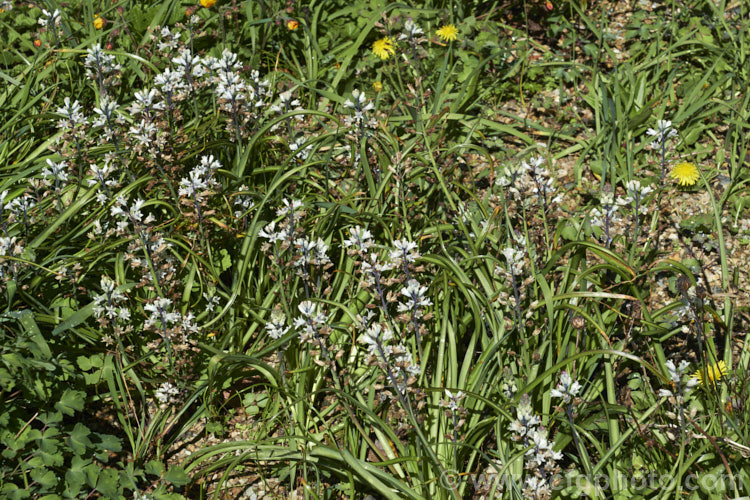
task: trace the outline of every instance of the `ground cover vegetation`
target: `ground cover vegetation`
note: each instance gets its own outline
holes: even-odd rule
[[[748,146],[750,119],[750,8],[745,1],[429,1],[425,2],[249,0],[3,2],[0,6],[0,489],[1,498],[389,498],[736,498],[750,496],[750,418],[747,345],[750,240]]]

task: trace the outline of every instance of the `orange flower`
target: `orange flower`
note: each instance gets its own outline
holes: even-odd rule
[[[286,24],[287,28],[291,31],[298,29],[299,25],[298,21],[297,21],[293,19],[289,19]]]
[[[35,39],[33,43],[35,47],[40,48],[42,43],[40,39]]]

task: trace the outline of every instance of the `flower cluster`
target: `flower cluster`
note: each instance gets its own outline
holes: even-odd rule
[[[693,418],[696,414],[698,408],[686,409],[686,401],[688,396],[699,383],[696,378],[688,377],[686,381],[683,380],[689,367],[689,363],[683,360],[677,365],[671,360],[667,360],[665,364],[668,372],[671,389],[660,389],[658,392],[659,397],[665,398],[675,411],[670,410],[666,412],[667,418],[677,423],[668,425],[666,435],[673,440],[677,440],[686,428],[686,418]]]
[[[7,233],[7,223],[11,224],[18,221],[23,222],[26,233],[28,233],[30,224],[33,222],[32,215],[32,209],[37,205],[32,195],[26,192],[5,203],[8,191],[3,191],[0,195],[0,229]],[[10,212],[6,220],[3,216],[3,209]]]
[[[55,113],[63,117],[57,123],[57,128],[63,132],[72,133],[73,135],[83,127],[87,121],[85,116],[82,112],[82,107],[78,100],[76,100],[71,103],[71,98],[66,96],[63,101],[64,105],[56,109]]]
[[[145,202],[141,199],[137,199],[128,206],[128,200],[123,196],[118,196],[110,209],[111,216],[119,218],[115,231],[117,235],[129,235],[133,236],[124,255],[131,268],[142,271],[139,286],[145,286],[149,283],[153,284],[164,285],[171,283],[171,277],[176,274],[176,267],[174,257],[168,252],[169,244],[161,233],[155,232],[153,224],[155,218],[152,213],[145,216],[142,211]]]
[[[446,416],[452,419],[452,435],[450,434],[446,435],[446,439],[452,440],[455,447],[459,439],[459,431],[465,422],[465,417],[468,412],[461,404],[466,395],[462,390],[455,393],[445,388],[446,398],[439,401],[439,405],[446,408]]]
[[[0,237],[0,282],[4,283],[10,280],[16,279],[21,264],[15,260],[6,257],[20,257],[24,251],[24,247],[16,236],[7,236],[5,237]]]
[[[244,184],[239,187],[239,193],[234,198],[233,204],[236,209],[233,214],[236,219],[243,218],[244,226],[246,226],[248,213],[256,207],[250,195],[246,194],[250,189]]]
[[[502,279],[506,286],[508,291],[502,290],[498,293],[497,300],[503,303],[509,304],[515,309],[516,315],[515,319],[517,327],[521,321],[521,304],[527,299],[527,289],[530,284],[534,282],[533,276],[528,276],[524,277],[525,256],[525,252],[512,246],[508,246],[502,250],[502,254],[506,261],[505,269],[499,265],[495,267],[494,274]]]
[[[93,300],[94,305],[93,309],[94,315],[100,327],[104,328],[109,325],[113,325],[113,334],[118,335],[124,332],[123,325],[127,325],[131,318],[131,314],[130,310],[125,303],[128,299],[121,291],[117,290],[117,283],[107,276],[103,276],[100,281],[101,294],[95,296]],[[115,341],[110,334],[106,334],[103,339],[106,345],[110,345]]]
[[[61,18],[61,13],[57,8],[52,12],[47,11],[46,9],[42,9],[42,16],[38,20],[38,24],[43,27],[50,27],[55,28],[58,23],[59,25]]]
[[[382,314],[382,322],[373,321],[377,315],[371,310],[360,320],[359,330],[361,334],[359,341],[367,345],[369,355],[368,363],[379,367],[390,390],[381,393],[382,398],[399,398],[403,404],[407,392],[414,383],[421,370],[406,346],[399,342],[391,325],[402,324],[406,325],[400,333],[400,339],[405,339],[407,332],[412,331],[421,358],[421,338],[428,333],[424,323],[432,316],[427,310],[433,303],[427,295],[428,287],[419,283],[415,274],[423,269],[415,264],[420,257],[416,243],[403,239],[394,240],[391,247],[380,252],[369,229],[358,226],[349,229],[349,237],[342,242],[347,255],[355,258],[355,265],[359,266],[360,285],[366,289],[371,290]],[[398,294],[388,290],[396,284],[402,284]],[[390,305],[396,303],[396,315]],[[395,272],[402,269],[403,274]]]
[[[149,347],[155,350],[164,342],[169,347],[175,351],[188,349],[194,342],[192,336],[200,331],[196,323],[193,313],[182,314],[171,310],[172,300],[167,298],[160,297],[147,304],[142,308],[149,314],[143,324],[143,330],[156,332],[160,335],[159,339],[150,343]]]
[[[87,55],[84,61],[87,76],[98,83],[99,90],[101,94],[106,95],[108,87],[110,87],[114,84],[115,80],[122,69],[121,65],[117,64],[113,55],[107,53],[102,49],[100,44],[97,43],[87,50]]]
[[[332,263],[328,255],[329,245],[319,237],[314,238],[305,233],[303,222],[306,213],[303,202],[299,200],[288,201],[285,197],[282,201],[283,206],[276,210],[277,217],[281,218],[279,222],[271,221],[257,235],[269,241],[262,246],[263,251],[270,253],[270,257],[278,264],[279,268],[291,267],[298,276],[302,278],[308,296],[314,291],[320,291],[327,282]]]
[[[405,21],[402,32],[399,36],[399,40],[406,40],[411,44],[415,46],[420,44],[425,41],[423,29],[416,24],[411,18],[410,18]]]
[[[536,198],[545,211],[554,204],[559,203],[562,199],[562,195],[558,194],[554,179],[549,170],[543,167],[544,160],[541,156],[526,161],[522,161],[520,165],[509,165],[505,166],[500,176],[496,179],[495,184],[503,188],[507,194],[515,200],[525,204],[531,199]]]
[[[289,331],[291,327],[287,325],[287,320],[286,316],[280,308],[275,308],[271,313],[269,321],[266,322],[265,327],[268,334],[272,339],[277,340],[284,336]]]
[[[330,333],[331,329],[328,323],[329,317],[321,309],[319,305],[309,300],[304,300],[297,306],[301,315],[294,319],[294,323],[295,330],[299,332],[299,338],[301,343],[309,343],[319,349],[326,361],[329,362],[328,349],[325,339]],[[319,354],[314,351],[313,354]]]
[[[626,195],[622,202],[623,205],[631,204],[636,215],[644,215],[648,213],[648,207],[645,202],[647,196],[655,190],[649,186],[642,186],[639,180],[633,179],[634,180],[627,181],[625,185]]]
[[[180,400],[180,393],[179,389],[169,382],[163,382],[155,392],[154,396],[160,403],[162,410],[169,406],[175,406]]]
[[[352,93],[353,100],[348,98],[344,103],[342,107],[353,110],[353,115],[348,115],[344,117],[344,123],[350,127],[363,128],[366,126],[372,128],[377,128],[377,122],[374,117],[367,117],[367,113],[375,108],[373,103],[367,101],[365,93],[355,88]]]
[[[213,193],[214,188],[220,184],[215,178],[216,171],[221,168],[221,163],[215,159],[213,155],[208,156],[202,156],[200,162],[194,169],[189,172],[188,177],[184,178],[180,181],[178,193],[181,198],[181,203],[192,207],[194,210],[193,216],[197,219],[199,224],[202,224],[203,215],[200,208],[205,205],[206,197]]]
[[[404,345],[394,342],[394,336],[392,331],[378,323],[372,323],[366,330],[364,334],[358,340],[367,346],[367,352],[369,353],[368,364],[378,366],[385,374],[386,380],[392,388],[398,391],[401,397],[405,397],[408,390],[416,381],[416,376],[420,374],[421,370],[414,360],[411,354]],[[389,391],[381,392],[381,399],[397,397]]]
[[[529,396],[525,394],[520,398],[516,411],[516,418],[509,427],[512,440],[520,443],[524,448],[528,448],[524,455],[524,467],[528,472],[524,480],[523,497],[531,499],[550,499],[552,488],[557,485],[549,483],[555,475],[559,473],[560,468],[557,462],[563,458],[562,453],[554,450],[554,443],[549,441],[546,428],[542,427],[540,418],[534,414]]]
[[[507,270],[514,275],[518,276],[522,274],[524,262],[524,253],[522,250],[518,250],[512,247],[507,247],[502,250],[502,253],[505,258],[507,262]]]
[[[296,111],[300,111],[304,110],[299,99],[294,97],[293,93],[288,90],[279,94],[278,101],[269,108],[271,112],[279,114],[284,114]],[[294,116],[294,119],[299,122],[304,121],[304,115],[300,113]],[[282,126],[282,122],[279,122],[271,127],[270,131],[276,131]]]
[[[572,378],[568,371],[563,371],[560,376],[560,380],[557,386],[551,390],[550,395],[555,398],[561,398],[564,404],[568,405],[575,400],[578,396],[582,387],[580,383]]]
[[[658,120],[656,129],[650,128],[646,131],[647,135],[653,137],[652,144],[661,147],[665,144],[666,140],[677,135],[677,130],[672,127],[672,122],[668,120]]]
[[[262,78],[257,70],[250,71],[250,78],[247,82],[239,72],[243,67],[238,61],[238,56],[225,48],[220,59],[208,57],[204,59],[204,63],[210,70],[210,82],[214,84],[220,107],[229,117],[227,121],[227,130],[233,133],[233,137],[246,137],[250,131],[247,126],[251,121],[258,118],[256,111],[267,105],[265,99],[270,96],[270,81]]]
[[[602,193],[599,200],[601,205],[592,209],[590,213],[590,219],[593,226],[603,229],[603,237],[606,245],[609,247],[613,239],[613,228],[618,224],[621,219],[618,209],[624,205],[622,198],[615,198],[612,192],[608,193]]]

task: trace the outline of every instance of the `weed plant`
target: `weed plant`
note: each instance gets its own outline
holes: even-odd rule
[[[745,2],[699,0],[662,2],[341,2],[251,1],[51,2],[0,2],[0,112],[0,498],[410,498],[738,498],[750,495],[750,419],[747,346],[750,239],[748,172],[750,13]]]

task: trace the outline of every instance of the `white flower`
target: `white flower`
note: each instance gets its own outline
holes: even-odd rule
[[[684,360],[680,362],[679,366],[676,367],[672,360],[665,361],[665,366],[667,367],[670,378],[675,384],[679,383],[683,375],[687,370],[689,366],[688,362]]]
[[[394,262],[394,265],[399,265],[404,261],[408,263],[413,263],[422,256],[420,254],[417,250],[417,244],[407,240],[394,240],[392,244],[396,250],[391,251],[389,255],[390,259]]]
[[[153,88],[147,90],[145,89],[141,91],[136,91],[134,95],[134,101],[129,108],[131,114],[135,114],[146,113],[150,115],[153,110],[164,110],[164,102],[157,102],[158,94],[157,90]]]
[[[186,75],[189,74],[195,74],[196,70],[201,74],[201,61],[199,57],[195,56],[188,49],[182,48],[178,57],[172,58],[172,62],[177,65],[182,67],[183,71]]]
[[[119,105],[104,94],[100,99],[98,108],[94,108],[94,112],[100,116],[94,121],[93,126],[101,126],[111,121],[113,117],[114,112],[118,109]]]
[[[45,9],[42,9],[42,16],[38,20],[38,24],[43,27],[45,27],[49,25],[53,27],[60,22],[60,12],[57,8],[51,13]]]
[[[315,304],[311,301],[307,300],[302,302],[298,305],[298,309],[302,315],[306,318],[311,318],[315,314],[316,308]]]
[[[57,163],[52,162],[50,159],[45,160],[50,168],[44,167],[41,174],[45,177],[52,177],[57,181],[61,181],[63,182],[68,180],[67,163],[64,161]]]
[[[447,404],[443,404],[453,411],[458,410],[459,404],[461,400],[465,397],[465,393],[463,391],[459,391],[454,395],[449,389],[445,389],[446,396],[449,398]]]
[[[281,202],[285,205],[276,210],[277,216],[284,216],[291,212],[292,218],[296,212],[301,208],[304,207],[304,203],[300,200],[293,199],[291,202],[285,198]]]
[[[158,47],[159,51],[164,52],[168,52],[176,49],[179,43],[180,35],[179,33],[172,33],[168,27],[163,27],[160,32]]]
[[[657,125],[657,129],[648,129],[646,133],[650,136],[654,137],[653,142],[661,144],[667,139],[677,135],[677,130],[672,127],[672,122],[668,120],[658,120]]]
[[[372,241],[372,233],[367,229],[360,226],[356,226],[349,229],[350,238],[343,241],[343,243],[346,248],[355,247],[356,250],[365,252],[375,244]]]
[[[171,304],[171,300],[167,298],[158,298],[152,303],[144,305],[144,310],[151,313],[151,315],[144,323],[144,328],[150,328],[160,321],[162,329],[166,329],[170,324],[174,324],[180,321],[181,317],[179,313],[166,311]]]
[[[392,348],[386,345],[393,337],[392,332],[388,329],[384,329],[379,323],[374,323],[368,327],[364,335],[359,338],[359,342],[367,344],[367,349],[370,354],[380,356],[380,348],[382,348],[386,356],[389,356],[392,352]]]
[[[502,254],[503,254],[507,261],[509,270],[515,275],[519,275],[521,271],[521,267],[524,262],[523,255],[524,257],[523,251],[517,250],[512,247],[507,247],[502,250]]]
[[[573,381],[568,371],[563,371],[560,376],[560,381],[555,389],[552,389],[550,393],[552,397],[562,398],[565,404],[569,404],[571,400],[577,397],[582,387],[577,381]]]
[[[177,402],[177,397],[179,394],[179,390],[172,384],[168,382],[163,382],[160,386],[155,393],[155,398],[162,404],[173,404]]]
[[[430,299],[425,297],[427,290],[427,286],[421,286],[415,279],[410,279],[408,282],[406,287],[402,288],[400,293],[410,299],[404,304],[399,304],[398,308],[399,312],[411,311],[423,305],[423,307],[433,305]]]
[[[64,118],[58,121],[58,128],[63,129],[72,129],[85,122],[85,118],[81,111],[82,109],[81,105],[78,100],[71,102],[70,97],[64,97],[64,106],[57,108],[55,113],[63,116]]]
[[[276,222],[272,221],[263,228],[258,234],[260,237],[268,239],[272,243],[279,241],[283,241],[287,239],[288,234],[287,230],[276,231]]]
[[[275,340],[279,339],[289,331],[290,327],[286,325],[286,316],[283,312],[274,310],[271,314],[270,320],[266,323],[265,327],[270,337]]]
[[[17,237],[13,236],[14,237],[0,237],[0,256],[17,256],[23,254],[23,249],[22,245],[18,242]]]
[[[404,25],[404,32],[399,36],[399,40],[412,39],[412,40],[418,37],[425,32],[416,24],[411,19],[407,19]]]

